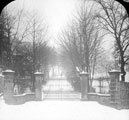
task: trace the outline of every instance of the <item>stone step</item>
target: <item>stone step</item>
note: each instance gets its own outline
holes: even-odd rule
[[[80,97],[80,95],[63,95],[51,94],[50,95],[44,94],[46,95],[42,95],[45,96],[50,97],[48,96],[53,97],[68,97],[73,98]]]
[[[74,100],[79,100],[81,95],[79,94],[58,94],[54,93],[56,94],[53,93],[51,94],[45,94],[43,95],[43,99],[47,100],[50,99],[55,99],[53,100],[58,99],[56,100],[60,99],[58,100],[62,99],[66,100],[64,99],[69,100],[71,100],[69,99]]]
[[[81,94],[79,92],[71,91],[43,91],[44,94]]]

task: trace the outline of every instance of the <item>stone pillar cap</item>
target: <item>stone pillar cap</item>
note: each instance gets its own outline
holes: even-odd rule
[[[45,73],[40,72],[36,72],[33,74],[38,75],[43,75]]]
[[[118,70],[112,69],[114,70],[109,71],[109,73],[122,73]]]
[[[84,71],[83,71],[79,74],[82,75],[88,75],[90,73],[88,73]]]
[[[9,69],[2,72],[5,73],[5,72],[8,73],[14,73],[14,71]]]

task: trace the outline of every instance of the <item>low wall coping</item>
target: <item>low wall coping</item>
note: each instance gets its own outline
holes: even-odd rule
[[[98,95],[98,93],[87,93],[90,95]]]
[[[81,74],[79,75],[88,75],[90,74],[84,71],[83,71],[79,73]]]
[[[103,94],[99,93],[98,96],[110,97],[110,94]]]
[[[99,96],[110,97],[110,94],[106,94],[96,93],[88,93],[88,95],[95,95]]]
[[[45,73],[40,72],[36,72],[33,74],[38,75],[43,75]]]
[[[36,93],[22,93],[24,94],[12,95],[15,97],[23,96],[27,95],[31,94],[29,95],[34,95]]]
[[[9,69],[4,71],[3,72],[3,73],[7,72],[8,73],[14,73],[14,71]]]
[[[109,75],[111,73],[121,73],[121,71],[117,70],[114,69],[114,70],[109,71]]]

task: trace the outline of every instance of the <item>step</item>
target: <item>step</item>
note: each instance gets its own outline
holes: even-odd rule
[[[54,94],[44,94],[43,97],[45,100],[52,99],[53,100],[57,100],[55,99],[59,100],[57,99],[61,100],[63,99],[66,100],[71,100],[69,99],[74,100],[79,100],[81,96],[80,94],[56,94],[52,93]]]

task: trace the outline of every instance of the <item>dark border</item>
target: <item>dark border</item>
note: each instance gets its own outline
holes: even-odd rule
[[[122,4],[125,8],[129,16],[129,8],[128,10],[129,7],[129,0],[115,0]],[[124,2],[127,1],[128,1],[128,2]]]
[[[0,0],[1,3],[0,3],[0,14],[3,8],[8,4],[11,2],[16,0]],[[127,0],[115,0],[122,4],[125,8],[126,9],[129,16],[129,9],[128,9],[129,8],[129,2],[124,2],[127,1]],[[128,0],[129,1],[129,0]]]
[[[1,13],[4,7],[10,3],[11,2],[16,0],[0,0],[0,13]]]

